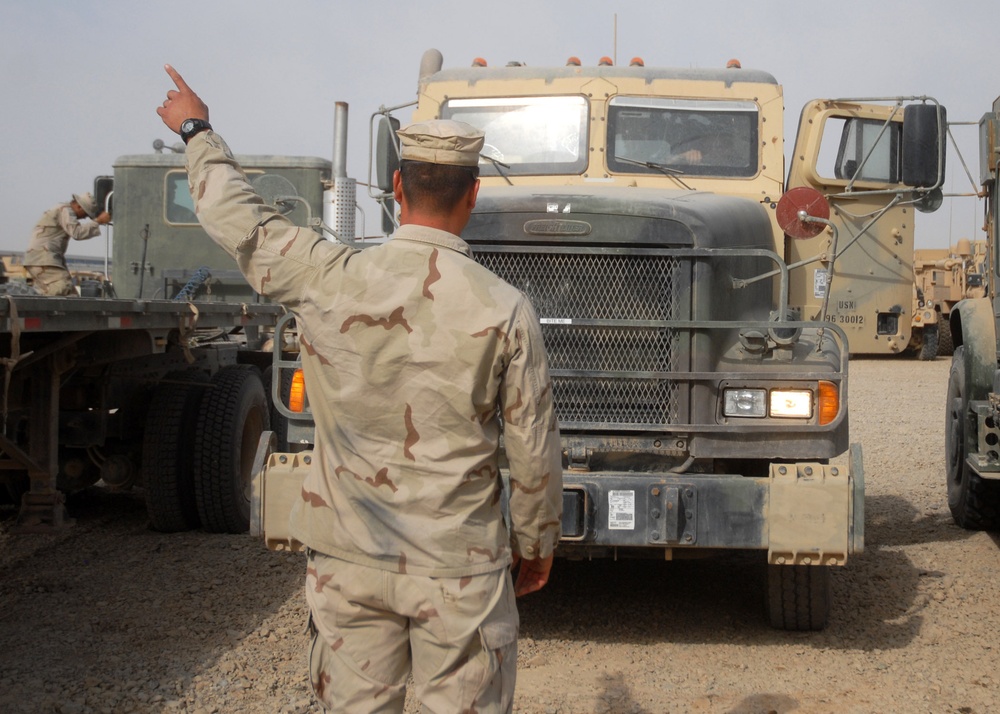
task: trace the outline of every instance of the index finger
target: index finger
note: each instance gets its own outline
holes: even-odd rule
[[[165,68],[167,73],[172,79],[179,90],[190,92],[192,91],[178,72],[170,65],[166,63]]]

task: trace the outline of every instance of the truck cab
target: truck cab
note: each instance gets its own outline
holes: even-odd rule
[[[117,297],[143,299],[173,299],[187,287],[184,297],[217,302],[259,301],[260,297],[247,283],[231,258],[204,234],[195,212],[182,153],[150,153],[120,156],[115,160],[113,182],[104,184],[95,195],[109,194],[113,217],[112,280]],[[321,216],[324,183],[330,180],[331,161],[315,157],[267,155],[237,156],[251,182],[265,199],[275,204],[297,225],[316,226]]]

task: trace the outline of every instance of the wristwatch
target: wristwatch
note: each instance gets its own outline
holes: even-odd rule
[[[195,118],[188,118],[183,121],[180,126],[180,136],[186,145],[191,138],[202,131],[211,130],[212,128],[208,121]]]

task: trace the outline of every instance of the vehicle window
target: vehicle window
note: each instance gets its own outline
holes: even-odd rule
[[[165,177],[164,204],[164,216],[168,224],[189,225],[198,225],[199,221],[195,212],[195,207],[189,190],[187,173],[184,169],[173,171],[168,171]],[[249,180],[264,173],[260,170],[245,170],[244,172]]]
[[[166,174],[165,207],[165,216],[168,223],[177,224],[197,224],[198,220],[194,210],[194,206],[188,185],[188,179],[186,171],[171,171]]]
[[[902,129],[901,123],[893,122],[886,126],[884,120],[832,117],[825,122],[821,141],[820,154],[816,169],[821,177],[844,180],[872,181],[882,183],[899,183],[901,174],[899,149]],[[832,149],[837,147],[834,159]]]
[[[705,175],[727,177],[749,177],[758,174],[758,106],[751,101],[723,101],[617,96],[610,101],[608,120],[608,166],[611,171],[621,173],[664,173],[663,168],[682,175]]]
[[[441,113],[442,118],[464,121],[484,131],[485,145],[482,154],[510,167],[499,167],[499,172],[510,175],[555,174],[580,174],[586,169],[588,154],[588,104],[583,96],[551,97],[455,99],[444,102]],[[498,167],[489,160],[480,159],[480,174],[487,176],[498,176]]]

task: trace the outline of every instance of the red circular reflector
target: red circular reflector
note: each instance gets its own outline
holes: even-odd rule
[[[816,189],[804,186],[799,186],[786,191],[778,202],[776,210],[777,222],[785,234],[797,239],[811,238],[816,236],[825,229],[825,224],[819,223],[802,221],[798,214],[803,211],[809,216],[816,218],[829,219],[830,213],[830,207],[826,198]]]

